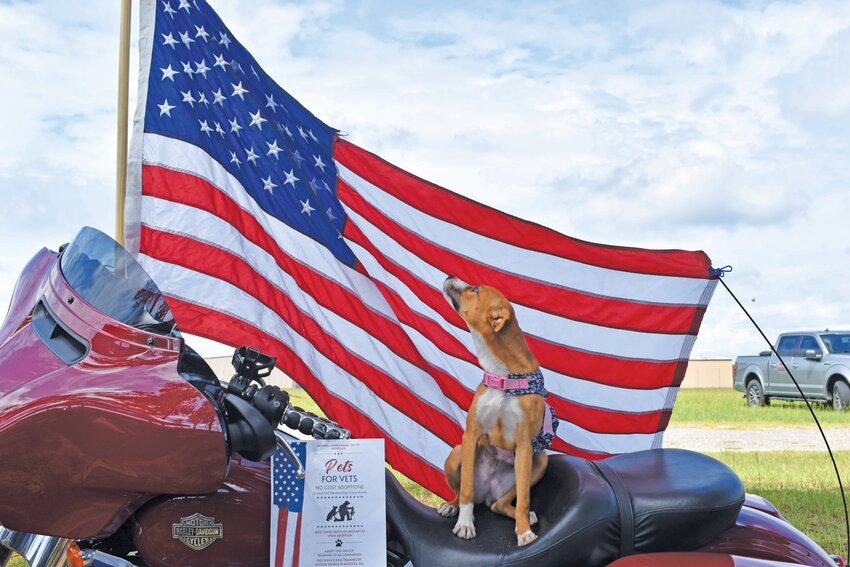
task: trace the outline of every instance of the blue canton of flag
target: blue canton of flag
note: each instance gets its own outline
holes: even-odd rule
[[[204,0],[160,1],[157,11],[144,126],[146,132],[172,137],[198,146],[226,168],[266,212],[328,247],[338,259],[352,266],[355,262],[354,255],[340,236],[344,221],[344,212],[334,193],[337,173],[332,157],[333,140],[337,131],[321,122],[271,79],[244,48],[232,39],[229,30]]]
[[[273,456],[273,506],[279,508],[285,508],[292,512],[301,513],[303,505],[305,480],[296,478],[296,468],[292,461],[282,450],[278,449]],[[306,463],[306,442],[296,442],[291,445],[302,463]]]

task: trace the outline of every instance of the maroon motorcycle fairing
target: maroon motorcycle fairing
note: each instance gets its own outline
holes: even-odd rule
[[[151,567],[172,567],[176,565],[203,565],[207,567],[264,567],[269,565],[269,529],[271,501],[270,482],[270,466],[268,462],[253,462],[235,456],[226,482],[213,493],[193,496],[165,496],[154,499],[143,505],[133,516],[131,530],[137,549]],[[195,550],[173,536],[173,526],[196,513],[204,515],[222,526],[222,537],[201,550]]]
[[[229,462],[220,414],[205,396],[178,375],[177,364],[182,339],[148,333],[120,323],[97,311],[72,289],[62,275],[58,255],[43,249],[29,264],[17,284],[6,321],[0,328],[0,451],[5,461],[0,471],[0,524],[13,530],[80,539],[96,538],[112,534],[142,502],[161,494],[188,494],[214,491],[225,481]],[[65,363],[38,336],[32,326],[32,312],[40,300],[67,329],[89,345],[84,358],[71,366]]]
[[[836,563],[813,541],[786,521],[764,511],[745,506],[737,518],[736,525],[721,534],[698,551],[715,553],[744,555],[750,557],[768,560],[789,562],[818,567],[834,567]]]

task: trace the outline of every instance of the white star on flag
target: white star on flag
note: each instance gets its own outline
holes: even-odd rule
[[[228,66],[229,64],[230,63],[226,61],[222,53],[219,55],[214,55],[215,60],[214,67],[220,66],[223,70],[227,64]]]
[[[172,48],[176,48],[174,46],[178,43],[173,37],[172,33],[168,33],[167,35],[165,34],[161,34],[163,37],[163,44],[171,46]]]
[[[276,112],[276,107],[280,105],[274,101],[273,95],[266,95],[267,100],[267,104],[266,107],[268,108],[270,107],[275,114]]]
[[[174,14],[176,14],[176,11],[170,6],[170,2],[163,2],[163,11],[171,16],[172,20],[174,18]]]
[[[174,70],[170,64],[169,64],[167,68],[160,69],[163,74],[162,80],[169,79],[173,82],[174,80],[173,76],[176,74],[179,74],[179,71]]]
[[[214,131],[208,126],[207,120],[203,120],[203,121],[199,120],[200,126],[200,130],[205,133],[206,133],[208,137],[210,136],[210,132]]]
[[[178,9],[185,9],[188,13],[190,10],[190,6],[188,0],[179,0],[179,4]]]
[[[235,163],[237,167],[237,168],[241,168],[241,163],[239,159],[237,157],[235,152],[231,150],[231,158],[230,163]]]
[[[195,74],[199,74],[205,77],[206,73],[211,70],[210,69],[210,68],[206,66],[205,60],[202,59],[200,62],[195,64],[196,65]]]
[[[175,108],[177,107],[169,105],[168,101],[166,98],[163,104],[158,104],[157,106],[159,107],[160,111],[160,117],[164,114],[170,117],[170,110]]]
[[[314,155],[315,162],[315,166],[318,167],[324,172],[324,169],[326,166],[322,160],[320,155]]]
[[[204,26],[195,26],[196,28],[197,33],[196,33],[195,37],[202,37],[206,43],[208,40],[209,33],[205,31]]]
[[[261,111],[257,110],[256,114],[248,112],[251,118],[250,126],[256,125],[262,131],[262,123],[268,121],[261,117]]]
[[[272,182],[271,178],[271,174],[267,177],[269,178],[262,179],[264,185],[264,189],[270,191],[268,192],[272,192],[273,188],[278,186]]]
[[[181,91],[182,96],[183,94],[183,100],[181,101],[189,103],[192,108],[193,106],[196,101],[192,95],[191,90],[189,90],[185,92]]]
[[[274,155],[275,159],[279,159],[277,154],[283,150],[277,146],[277,140],[273,140],[275,142],[271,143],[266,142],[269,147],[269,149],[267,153],[267,157],[269,155]]]
[[[185,44],[187,48],[191,46],[189,44],[194,42],[195,40],[190,37],[188,31],[185,32],[181,32],[179,33],[181,42]]]
[[[302,207],[302,213],[306,213],[309,217],[311,214],[311,212],[315,210],[313,207],[311,207],[309,199],[305,200],[307,201],[298,201],[301,203]]]
[[[222,105],[223,107],[223,101],[225,101],[227,97],[222,93],[222,89],[220,87],[217,91],[213,92],[214,98],[215,96],[213,103],[218,103]]]
[[[231,42],[226,32],[222,32],[220,33],[220,37],[219,44],[221,44],[225,46],[225,47],[229,49],[229,45]]]
[[[232,132],[236,132],[238,136],[239,135],[241,135],[238,130],[242,129],[241,125],[239,125],[238,121],[235,117],[234,119],[230,121],[231,131]]]
[[[246,149],[247,156],[246,160],[253,163],[255,161],[259,158],[259,155],[254,152],[253,145],[250,149]]]
[[[295,182],[300,180],[294,174],[294,169],[289,172],[285,174],[286,178],[284,182],[284,185],[289,184],[291,184],[294,189],[295,185]]]
[[[241,80],[238,85],[231,83],[234,90],[233,94],[230,96],[239,96],[244,101],[244,93],[250,92],[242,86]]]

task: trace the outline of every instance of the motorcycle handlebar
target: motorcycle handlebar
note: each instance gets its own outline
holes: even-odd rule
[[[282,423],[288,427],[297,430],[306,435],[309,435],[316,439],[347,439],[351,437],[351,432],[336,423],[318,416],[299,407],[290,405],[286,409],[283,416]]]

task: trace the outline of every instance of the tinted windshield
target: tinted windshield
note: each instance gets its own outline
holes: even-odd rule
[[[165,335],[176,333],[176,326],[170,309],[160,290],[144,270],[129,253],[109,236],[93,228],[87,227],[82,229],[63,253],[61,267],[64,277],[79,295],[101,312],[121,322],[145,331]]]
[[[830,353],[850,353],[850,333],[830,333],[820,335],[820,337]]]

